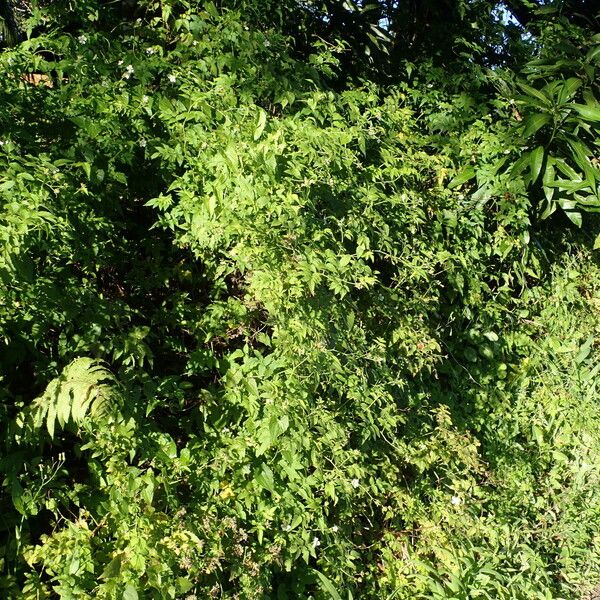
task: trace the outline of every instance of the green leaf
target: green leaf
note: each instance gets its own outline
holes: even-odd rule
[[[322,590],[329,595],[329,600],[342,600],[341,596],[336,589],[333,583],[327,577],[317,570],[313,568],[313,573],[320,579]]]
[[[580,104],[573,103],[569,105],[576,110],[583,118],[587,120],[596,122],[600,122],[600,105]]]
[[[257,141],[261,136],[263,132],[266,125],[267,119],[267,115],[264,110],[260,110],[259,114],[258,123],[253,136],[254,141]]]
[[[177,580],[177,588],[179,593],[183,594],[187,592],[193,588],[194,584],[190,581],[187,579],[183,577],[178,577]]]
[[[581,227],[582,223],[582,216],[580,212],[574,212],[568,211],[564,213],[566,214],[566,215],[571,221],[573,223],[578,227]]]
[[[523,135],[526,140],[529,137],[534,134],[545,125],[551,122],[552,118],[550,114],[546,113],[538,113],[530,115],[525,121]]]
[[[123,593],[123,600],[138,600],[138,594],[136,588],[131,584],[127,584]]]
[[[528,85],[523,82],[518,82],[518,86],[530,97],[539,100],[541,103],[549,108],[553,105],[550,99],[540,91]]]
[[[593,247],[594,250],[596,250],[600,249],[600,233],[595,239]]]
[[[582,85],[582,80],[578,78],[570,78],[562,83],[558,96],[558,102],[562,104],[569,100]]]
[[[262,487],[270,492],[274,492],[274,476],[273,472],[269,466],[263,462],[261,472],[257,475],[255,477],[256,482]]]
[[[347,254],[343,255],[342,255],[339,261],[340,267],[343,268],[347,266],[351,261],[352,260],[352,256]]]
[[[448,185],[448,189],[453,189],[461,185],[474,178],[476,173],[474,167],[469,166],[464,168],[452,179]]]
[[[532,178],[532,183],[535,183],[539,177],[542,167],[544,159],[545,151],[544,146],[538,146],[537,148],[530,152],[529,160]]]
[[[108,564],[105,568],[100,577],[102,579],[110,579],[115,578],[119,576],[121,572],[122,562],[122,555],[118,553]]]

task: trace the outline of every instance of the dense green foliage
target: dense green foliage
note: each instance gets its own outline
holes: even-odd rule
[[[14,42],[0,53],[0,420],[2,435],[0,510],[0,596],[13,599],[338,598],[536,599],[575,598],[600,580],[600,410],[596,382],[600,367],[600,266],[594,249],[600,203],[598,78],[600,37],[585,3],[509,3],[519,24],[495,2],[403,3],[308,3],[153,1],[132,4],[83,0],[34,4]],[[452,35],[436,10],[451,5]]]

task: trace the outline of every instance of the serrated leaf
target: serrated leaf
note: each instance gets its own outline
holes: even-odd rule
[[[89,414],[99,416],[106,415],[111,405],[116,410],[118,396],[114,387],[115,382],[114,377],[107,369],[93,359],[85,358],[78,358],[71,362],[63,371],[60,376],[49,383],[44,393],[33,401],[31,405],[24,410],[23,417],[23,425],[36,430],[45,423],[50,437],[54,437],[56,422],[62,427],[72,418],[75,423],[79,423]]]
[[[101,579],[110,579],[115,578],[119,576],[121,572],[122,562],[122,555],[118,554],[109,562],[100,576]]]
[[[352,259],[352,255],[345,254],[344,256],[343,254],[339,261],[340,267],[345,267],[350,263]]]
[[[257,475],[255,477],[256,482],[262,487],[270,492],[274,492],[274,477],[273,472],[269,466],[263,462],[261,472]]]
[[[136,588],[131,584],[127,584],[123,593],[123,600],[138,600],[138,594]]]

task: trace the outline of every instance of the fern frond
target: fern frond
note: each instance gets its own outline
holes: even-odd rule
[[[99,362],[88,358],[78,358],[69,364],[57,378],[51,381],[42,395],[35,400],[22,414],[16,423],[20,428],[38,430],[45,424],[49,434],[53,439],[56,425],[63,427],[71,420],[75,423],[82,423],[87,416],[96,417],[106,417],[115,412],[119,412],[120,397],[117,380],[111,372]]]

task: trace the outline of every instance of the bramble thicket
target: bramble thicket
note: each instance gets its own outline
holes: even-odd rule
[[[599,88],[600,26],[595,3],[583,0],[280,0],[30,0],[0,4],[0,596],[22,600],[378,599],[577,599],[600,582],[600,254]]]

